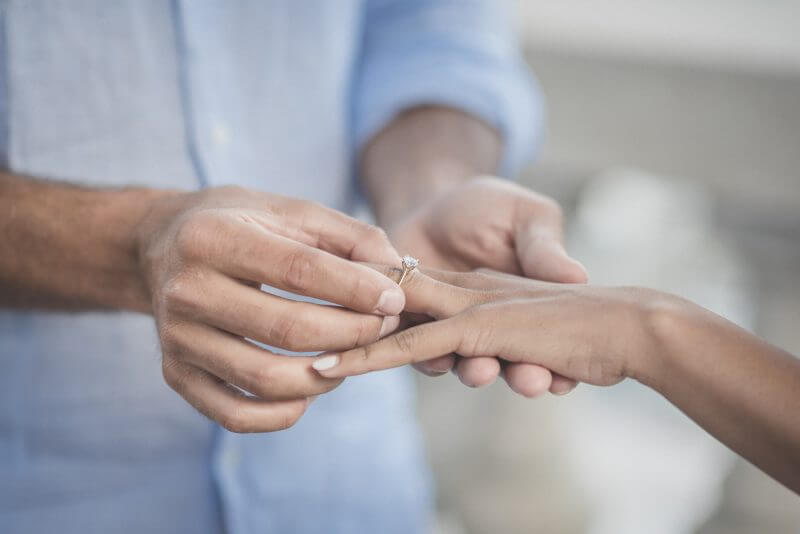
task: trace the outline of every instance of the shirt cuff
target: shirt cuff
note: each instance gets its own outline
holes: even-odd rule
[[[396,50],[388,60],[366,62],[356,87],[354,106],[354,147],[359,150],[400,112],[419,105],[440,105],[456,108],[482,119],[500,132],[505,142],[499,172],[503,176],[513,176],[530,160],[539,147],[545,111],[538,86],[518,55],[508,58],[499,58],[490,54],[477,54],[472,50],[442,49],[441,43],[417,42],[411,50]]]

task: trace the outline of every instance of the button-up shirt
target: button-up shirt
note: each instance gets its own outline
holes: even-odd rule
[[[504,138],[503,170],[513,172],[535,147],[541,109],[510,33],[508,16],[498,0],[231,0],[7,0],[0,3],[0,164],[16,173],[102,186],[138,185],[188,190],[229,183],[318,201],[337,209],[350,210],[358,197],[352,162],[360,147],[401,110],[420,104],[440,104],[466,110],[498,128]],[[222,433],[165,385],[160,372],[160,351],[152,317],[137,313],[73,312],[0,310],[0,533],[195,533],[413,532],[424,530],[431,494],[414,414],[413,393],[407,371],[397,370],[353,379],[318,399],[295,427],[281,433],[245,436]]]

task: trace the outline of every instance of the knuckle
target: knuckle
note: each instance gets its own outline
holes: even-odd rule
[[[317,201],[302,199],[292,198],[287,200],[285,205],[288,211],[296,214],[305,220],[306,219],[312,217],[319,211],[329,209],[321,203]]]
[[[349,352],[349,356],[354,360],[362,361],[366,361],[370,359],[373,353],[369,345],[362,347],[357,347],[353,349]]]
[[[165,357],[162,362],[162,374],[164,379],[168,386],[178,393],[183,395],[187,388],[187,384],[190,377],[190,373],[187,368],[181,365],[174,359],[170,357]]]
[[[398,351],[403,354],[408,354],[412,352],[421,339],[421,332],[417,329],[412,328],[400,332],[391,338],[393,340]]]
[[[371,242],[380,244],[389,243],[389,239],[387,234],[384,229],[376,226],[363,223],[359,223],[364,225],[364,237]]]
[[[368,283],[367,285],[365,278],[361,276],[355,276],[353,279],[350,291],[345,300],[344,305],[350,308],[354,308],[361,298],[367,295],[371,296],[376,291]],[[375,299],[370,298],[372,304],[378,299]]]
[[[243,408],[241,402],[236,402],[232,407],[220,415],[218,422],[222,426],[227,430],[234,433],[249,433],[254,431],[253,424]]]
[[[221,245],[233,237],[230,231],[232,219],[229,213],[213,209],[204,209],[191,213],[181,222],[174,239],[174,245],[179,257],[188,260],[193,260],[199,262],[205,262],[219,254],[222,249]]]
[[[262,365],[251,371],[243,373],[243,381],[246,385],[245,386],[251,393],[263,396],[268,394],[273,391],[275,382],[275,372],[271,366],[267,365]]]
[[[301,349],[302,341],[298,338],[296,334],[302,319],[302,312],[298,311],[278,315],[274,318],[268,334],[269,342],[281,348],[292,351],[297,351]]]
[[[359,319],[354,326],[353,331],[353,337],[351,342],[349,348],[360,346],[373,341],[377,339],[380,330],[380,326],[383,320],[372,317],[365,317]]]
[[[563,210],[561,206],[558,202],[551,198],[546,196],[541,196],[540,201],[542,208],[551,214],[551,216],[560,221],[563,219]]]
[[[241,380],[238,380],[241,374],[237,365],[235,358],[226,357],[226,355],[214,354],[207,354],[209,369],[213,369],[212,373],[227,382],[233,383],[248,390],[248,383],[241,383]]]
[[[386,232],[382,228],[354,219],[349,221],[349,229],[353,236],[357,236],[357,241],[353,244],[348,256],[354,259],[372,261],[378,263],[384,263],[391,261],[385,252],[393,248]]]
[[[312,257],[313,253],[306,251],[297,251],[291,253],[286,261],[286,267],[283,271],[283,281],[286,289],[293,292],[302,293],[312,287],[316,276],[316,263]]]
[[[222,412],[217,422],[224,428],[236,434],[249,434],[255,432],[260,432],[266,430],[272,430],[269,428],[265,429],[259,424],[258,419],[253,411],[249,401],[243,398],[236,399],[236,400]]]
[[[374,305],[378,298],[375,286],[357,272],[347,277],[347,280],[342,285],[338,292],[339,294],[336,299],[337,303],[349,309],[360,309],[359,303],[364,302],[369,302],[369,305]]]
[[[439,319],[451,317],[489,300],[488,291],[466,287],[451,286],[435,282],[434,285],[436,289],[436,298],[429,298],[425,305],[424,312],[431,317],[435,319]]]
[[[185,271],[174,276],[164,283],[159,293],[161,310],[169,314],[184,312],[192,309],[198,304],[198,293],[195,289],[196,285],[194,279],[194,275]]]
[[[482,267],[474,271],[461,274],[468,282],[470,287],[481,288],[492,288],[498,281],[497,271],[487,268]]]
[[[508,250],[508,245],[504,238],[493,232],[488,232],[478,228],[474,228],[471,232],[471,240],[481,256],[488,258],[502,257]]]
[[[470,300],[473,305],[489,304],[495,302],[500,302],[507,300],[518,298],[526,294],[524,290],[498,288],[494,289],[486,289],[470,290]]]
[[[184,346],[184,340],[178,325],[170,323],[163,323],[159,330],[159,334],[162,351],[166,354],[168,354],[174,358],[178,356],[183,352]]]
[[[473,356],[478,356],[491,355],[494,337],[494,330],[490,321],[484,321],[477,309],[474,308],[464,311],[464,319],[467,324],[478,325],[477,328],[464,329],[457,351],[458,353]]]
[[[391,265],[374,265],[370,267],[375,269],[382,275],[387,278],[396,282],[399,278],[402,269],[399,267]],[[405,280],[404,283],[405,286]]]
[[[299,420],[303,413],[303,407],[284,412],[278,422],[272,430],[285,430],[290,428],[294,426]]]
[[[181,257],[193,259],[203,255],[207,244],[210,228],[209,217],[202,213],[196,213],[186,218],[180,225],[175,236],[175,249]]]

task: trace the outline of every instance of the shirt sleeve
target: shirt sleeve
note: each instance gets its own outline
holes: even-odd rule
[[[358,151],[400,111],[422,104],[438,104],[460,109],[482,119],[499,130],[504,138],[504,150],[499,173],[508,176],[515,174],[533,155],[539,144],[544,111],[539,91],[523,60],[511,27],[508,4],[502,0],[367,0],[362,46],[353,86],[353,132],[355,147]]]

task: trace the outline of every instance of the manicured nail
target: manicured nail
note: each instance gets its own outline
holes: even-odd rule
[[[399,316],[387,316],[383,319],[379,337],[381,338],[394,331],[399,326],[400,320]]]
[[[338,364],[340,359],[338,355],[332,355],[328,356],[325,356],[315,359],[311,366],[318,371],[323,371],[328,370],[334,367]]]
[[[402,291],[399,288],[395,289],[386,290],[381,294],[375,310],[376,313],[389,316],[395,316],[400,314],[403,310],[405,303],[405,297]]]

